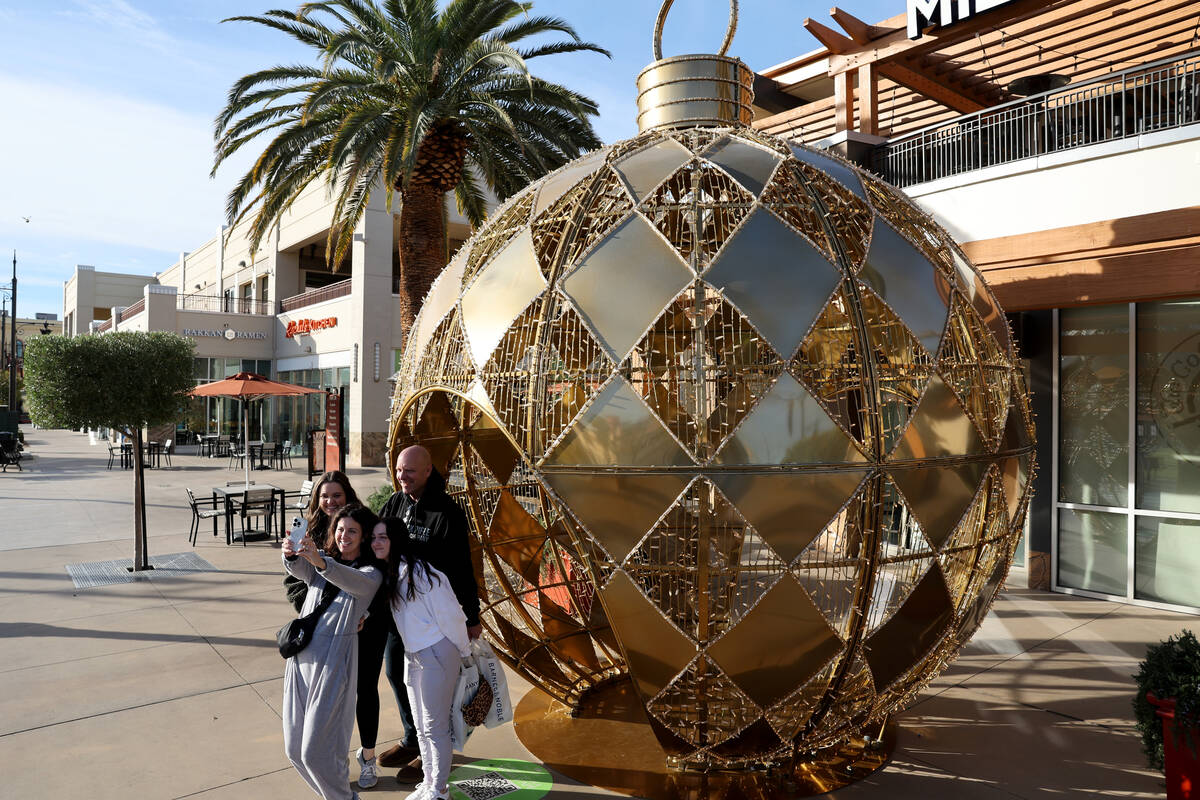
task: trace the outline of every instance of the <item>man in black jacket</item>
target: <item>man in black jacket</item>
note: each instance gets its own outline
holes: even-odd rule
[[[445,492],[445,479],[433,467],[430,453],[423,447],[416,445],[402,451],[397,459],[395,474],[401,489],[390,497],[381,510],[380,517],[398,517],[406,523],[410,540],[422,543],[425,557],[431,565],[446,575],[465,615],[470,639],[478,638],[482,631],[479,616],[478,589],[470,553],[470,536],[467,518],[461,507]],[[418,759],[401,769],[398,780],[422,777]],[[380,766],[396,766],[401,753],[392,749],[380,755]],[[402,657],[402,652],[396,653],[389,648],[388,659]]]

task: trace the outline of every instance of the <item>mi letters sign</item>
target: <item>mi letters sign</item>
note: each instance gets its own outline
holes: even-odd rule
[[[1014,0],[907,0],[906,14],[907,18],[907,34],[909,39],[919,39],[924,29],[930,26],[945,27],[964,21],[974,16],[1007,4]]]

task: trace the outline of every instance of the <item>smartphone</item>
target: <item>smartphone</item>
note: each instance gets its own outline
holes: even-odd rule
[[[288,536],[294,548],[298,550],[301,541],[307,533],[308,523],[303,517],[296,516],[293,520]]]

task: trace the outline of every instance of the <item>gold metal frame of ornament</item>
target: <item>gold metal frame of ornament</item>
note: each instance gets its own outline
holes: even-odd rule
[[[667,16],[675,0],[663,0],[655,24],[653,38],[653,52],[655,60],[662,60],[662,34]],[[726,55],[736,33],[738,18],[738,0],[730,0],[730,18],[726,33],[717,55],[722,56]]]
[[[448,481],[447,492],[465,508],[472,533],[471,550],[476,579],[487,595],[481,598],[480,620],[496,649],[518,673],[567,706],[575,706],[587,691],[627,676],[626,662],[598,598],[590,589],[596,576],[579,572],[592,566],[574,524],[535,479],[517,444],[492,414],[468,394],[446,386],[432,386],[411,396],[394,417],[389,434],[390,463],[406,445],[419,443],[431,452],[434,464]],[[462,485],[449,484],[453,473],[462,473]],[[418,408],[414,425],[404,422]],[[481,481],[481,476],[498,477],[497,481]],[[456,462],[473,468],[454,470]],[[389,478],[399,491],[393,470]]]
[[[520,721],[522,740],[559,741],[529,721],[604,712],[635,697],[666,764],[704,771],[803,762],[810,773],[841,762],[923,689],[978,627],[1002,584],[1026,514],[1036,460],[1028,395],[1003,313],[981,277],[945,230],[893,188],[831,154],[762,134],[744,125],[752,74],[738,60],[716,55],[660,59],[639,76],[642,134],[573,161],[505,202],[456,254],[432,288],[408,337],[393,402],[390,455],[411,441],[426,445],[467,512],[485,625],[498,654],[558,703]]]

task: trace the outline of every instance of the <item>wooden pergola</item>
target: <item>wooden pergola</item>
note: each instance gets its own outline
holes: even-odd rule
[[[908,39],[904,14],[871,25],[838,8],[830,9],[835,28],[808,18],[804,27],[821,43],[822,48],[762,72],[756,90],[765,97],[755,127],[812,144],[838,131],[855,131],[889,138],[1019,98],[1010,88],[1020,78],[1055,75],[1076,83],[1200,49],[1200,2],[1185,0],[1017,0],[947,27],[932,28],[916,39]]]

